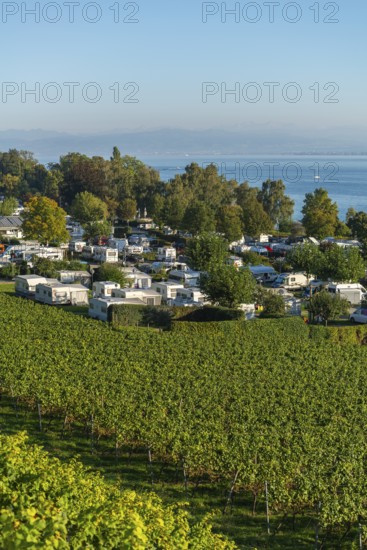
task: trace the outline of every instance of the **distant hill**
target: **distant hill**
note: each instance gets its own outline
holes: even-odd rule
[[[123,154],[142,155],[178,156],[188,154],[221,154],[225,155],[266,154],[308,154],[361,154],[367,152],[367,142],[363,136],[352,132],[321,131],[307,132],[263,126],[249,126],[243,129],[237,129],[232,131],[216,129],[208,130],[161,129],[145,131],[117,131],[109,133],[89,134],[75,134],[42,130],[0,130],[0,150],[4,151],[10,148],[25,149],[34,152],[36,158],[55,160],[61,155],[73,151],[91,155],[110,156],[113,146],[118,146]]]

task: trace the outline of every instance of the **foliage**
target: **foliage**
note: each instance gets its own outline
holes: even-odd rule
[[[349,303],[345,298],[341,298],[338,294],[334,295],[326,290],[322,290],[312,297],[309,302],[308,309],[314,321],[318,316],[327,326],[327,322],[337,318],[341,315],[347,315],[349,311]]]
[[[361,241],[365,241],[367,238],[367,213],[362,211],[356,212],[349,209],[347,217],[347,224],[353,236],[354,237]]]
[[[99,268],[94,271],[94,275],[93,277],[94,281],[110,281],[118,283],[123,288],[128,285],[128,281],[124,273],[119,266],[114,264],[108,263],[103,263]]]
[[[236,193],[237,195],[237,204],[242,208],[243,214],[243,222],[245,234],[255,237],[262,233],[266,233],[273,230],[274,224],[264,208],[258,197],[259,190],[256,188],[250,188],[246,182],[238,186]]]
[[[129,222],[131,220],[135,219],[137,214],[137,203],[135,199],[127,198],[126,197],[121,203],[118,209],[118,213],[122,220]]]
[[[65,221],[66,212],[58,206],[56,202],[46,197],[42,197],[34,196],[29,202],[25,204],[25,211],[23,214],[22,230],[26,239],[31,239],[38,240],[41,244],[48,245],[49,241],[60,243],[69,242],[70,236],[66,228],[66,219]]]
[[[223,307],[204,306],[206,307],[192,308],[184,308],[184,311],[180,311],[180,317],[176,313],[174,320],[179,322],[211,323],[229,321],[244,321],[244,313],[242,310]]]
[[[110,223],[106,221],[92,222],[84,225],[84,237],[88,240],[98,239],[102,237],[105,237],[110,235],[112,231],[112,227]]]
[[[214,266],[222,265],[225,261],[229,254],[228,251],[228,243],[221,237],[213,233],[203,233],[189,240],[187,248],[187,254],[194,268],[204,272]]]
[[[244,252],[240,255],[242,258],[245,265],[254,265],[252,266],[260,265],[265,265],[270,267],[271,263],[267,257],[263,256],[262,255],[252,251],[247,251],[249,252]]]
[[[51,457],[40,447],[28,445],[26,436],[22,433],[15,436],[0,436],[0,465],[2,492],[0,498],[0,544],[2,548],[58,548],[62,549],[91,548],[152,548],[172,550],[200,547],[204,550],[216,550],[235,549],[234,544],[225,541],[222,537],[213,534],[207,521],[194,525],[190,525],[187,512],[174,506],[163,506],[162,501],[154,494],[140,496],[134,491],[123,491],[116,485],[109,485],[100,476],[90,473],[78,462],[63,463]]]
[[[3,216],[9,216],[13,215],[14,212],[18,206],[18,200],[14,197],[6,197],[0,204],[0,215]]]
[[[253,303],[254,295],[256,284],[251,272],[247,269],[237,269],[236,267],[228,265],[219,265],[211,268],[208,272],[203,274],[200,278],[200,288],[209,301],[220,306],[232,308],[236,308],[241,304],[248,304]]]
[[[173,315],[174,317],[174,312],[172,308],[161,306],[128,305],[113,305],[108,309],[109,319],[115,326],[147,326],[161,328],[170,328]]]
[[[294,208],[294,201],[285,194],[285,186],[282,180],[273,181],[269,179],[262,184],[262,187],[258,194],[258,198],[262,204],[266,213],[267,213],[274,224],[278,224],[280,225],[290,221],[292,217]]]
[[[195,202],[188,206],[183,217],[182,224],[182,228],[187,230],[191,232],[195,235],[205,232],[210,232],[215,230],[215,218],[214,211],[208,203],[199,201],[195,201]]]
[[[336,230],[338,223],[338,211],[337,204],[331,200],[326,190],[322,188],[318,188],[312,193],[307,193],[305,197],[304,204],[302,211],[303,216],[302,223],[306,230],[307,235],[319,238],[323,238],[335,235]]]
[[[235,478],[236,488],[256,503],[268,481],[270,514],[295,515],[296,525],[304,515],[330,532],[334,529],[346,530],[357,523],[366,523],[366,487],[360,480],[366,476],[367,448],[365,426],[367,422],[367,347],[310,339],[308,326],[301,319],[259,320],[251,322],[197,323],[174,323],[174,333],[129,328],[115,332],[109,326],[24,300],[0,295],[0,320],[2,327],[2,345],[0,349],[0,379],[2,392],[12,396],[15,406],[20,400],[50,413],[61,426],[66,416],[71,429],[78,418],[89,431],[92,417],[94,437],[102,435],[112,448],[119,445],[150,450],[154,459],[160,457],[179,471],[183,464],[190,488],[205,475],[216,485],[221,478],[230,486]],[[42,491],[53,490],[43,480],[48,471],[41,460],[35,476],[23,476],[24,496],[33,482]],[[13,499],[12,508],[6,506],[7,513],[15,514],[23,499]],[[97,499],[94,486],[93,505],[98,501],[102,511],[105,499]],[[323,506],[317,511],[314,504],[320,500]],[[32,501],[41,507],[42,499],[37,498]],[[17,461],[17,453],[12,451],[12,460]],[[80,492],[81,505],[86,501]],[[76,484],[68,483],[72,492]],[[90,494],[86,483],[85,494]]]
[[[243,235],[243,212],[240,206],[233,205],[226,205],[221,207],[218,211],[217,218],[217,231],[222,234],[228,242],[233,242],[239,240]]]
[[[0,268],[0,278],[3,279],[11,280],[12,279],[16,276],[20,274],[20,268],[14,263],[8,263],[10,264],[4,266]]]
[[[99,222],[106,219],[108,215],[108,209],[106,203],[99,198],[86,191],[76,195],[71,207],[71,212],[73,216],[80,224],[85,225],[92,222]]]
[[[327,246],[321,257],[321,261],[318,262],[317,273],[322,280],[327,280],[329,279],[336,282],[357,282],[365,276],[365,263],[358,248],[353,247],[345,249],[335,244]]]
[[[282,296],[271,292],[267,292],[263,298],[263,305],[264,309],[261,315],[265,317],[274,317],[276,318],[285,316],[285,304],[284,300]]]
[[[69,261],[59,260],[52,260],[48,258],[45,258],[34,256],[32,261],[34,273],[47,278],[57,278],[58,272],[62,270],[79,271],[87,271],[87,265],[80,262],[76,260]]]
[[[318,246],[311,243],[306,243],[294,246],[292,250],[287,256],[287,262],[291,263],[294,269],[297,270],[304,271],[308,277],[312,274],[319,274],[323,260],[323,256]]]

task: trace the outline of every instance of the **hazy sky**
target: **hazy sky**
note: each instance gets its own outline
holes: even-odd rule
[[[366,92],[367,82],[365,67],[367,6],[365,0],[330,2],[303,0],[296,2],[203,2],[197,0],[139,0],[135,2],[102,2],[2,2],[0,42],[2,53],[0,130],[38,128],[74,132],[106,132],[116,130],[173,127],[198,129],[213,128],[239,129],[250,125],[321,130],[337,126],[342,138],[344,126],[362,132],[367,124]],[[26,12],[36,8],[36,15]],[[37,95],[26,92],[35,89]]]

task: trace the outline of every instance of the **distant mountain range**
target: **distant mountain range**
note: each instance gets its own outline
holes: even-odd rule
[[[113,146],[117,145],[122,153],[137,156],[148,155],[155,156],[213,155],[296,154],[367,154],[367,140],[362,132],[356,132],[351,129],[300,132],[293,129],[261,126],[249,126],[243,129],[229,130],[214,129],[210,130],[190,130],[166,128],[154,130],[127,131],[93,134],[72,134],[39,129],[35,130],[0,130],[0,150],[5,151],[10,148],[25,149],[33,152],[36,158],[44,162],[58,159],[60,155],[70,152],[79,152],[90,155],[110,156]]]

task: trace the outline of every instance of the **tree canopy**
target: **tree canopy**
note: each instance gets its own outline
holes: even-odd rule
[[[237,269],[236,267],[228,265],[220,265],[210,269],[207,273],[202,274],[200,278],[200,289],[209,300],[213,303],[224,307],[237,308],[242,304],[249,304],[253,303],[256,284],[255,280],[251,273],[248,269]]]
[[[70,241],[70,236],[66,228],[66,212],[58,206],[56,202],[46,197],[35,196],[31,198],[29,202],[25,204],[25,211],[23,215],[23,220],[22,227],[25,238],[39,241],[42,244],[47,245],[51,242],[59,244]]]
[[[338,208],[336,203],[331,200],[326,190],[322,188],[317,188],[314,192],[306,194],[302,211],[303,216],[302,223],[306,230],[307,235],[319,238],[323,238],[335,235],[336,230],[338,223]]]

